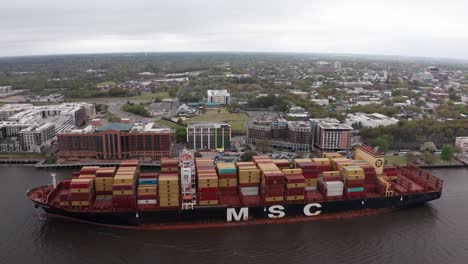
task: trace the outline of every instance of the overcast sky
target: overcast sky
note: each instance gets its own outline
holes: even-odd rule
[[[448,0],[443,1],[421,0],[259,0],[170,0],[166,1],[154,0],[0,0],[0,56],[80,53],[174,51],[263,51],[376,54],[457,58],[468,59],[468,1]]]

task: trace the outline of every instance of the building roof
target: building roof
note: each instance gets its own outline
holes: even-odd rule
[[[222,126],[231,126],[227,123],[221,122],[205,122],[202,121],[198,122],[191,122],[188,126],[189,128],[193,127],[206,128],[219,128]]]
[[[207,90],[208,97],[209,96],[228,96],[230,95],[227,90]]]
[[[113,130],[123,132],[128,132],[133,128],[134,124],[122,123],[109,123],[107,124],[106,124],[97,128],[96,129],[97,132],[102,132],[110,130]]]

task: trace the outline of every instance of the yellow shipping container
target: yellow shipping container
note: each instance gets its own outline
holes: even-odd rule
[[[66,201],[62,201],[58,204],[62,207],[71,205],[70,204],[70,202]]]
[[[247,171],[241,170],[239,172],[239,177],[248,176],[260,176],[260,170],[251,170]]]
[[[339,171],[326,171],[324,172],[323,173],[322,171],[321,176],[326,178],[327,177],[334,177],[341,176],[341,172]]]
[[[360,167],[356,166],[346,166],[348,167],[343,167],[341,171],[342,171],[344,175],[360,175],[364,174],[364,170]]]
[[[179,168],[177,167],[161,167],[161,172],[178,172],[179,170]]]
[[[304,188],[306,184],[304,183],[288,183],[287,186],[288,190],[290,188]]]
[[[73,193],[87,193],[92,192],[92,189],[90,188],[70,188],[70,192]]]
[[[160,195],[163,195],[171,193],[179,193],[179,189],[178,187],[174,187],[172,188],[159,188],[158,190]]]
[[[237,186],[237,179],[220,179],[219,182],[219,187],[233,187]]]
[[[179,197],[160,197],[160,199],[159,200],[161,204],[175,203],[179,203]]]
[[[344,177],[349,180],[363,180],[365,179],[365,175],[345,175]]]
[[[265,201],[268,202],[283,201],[284,199],[284,197],[282,196],[279,196],[275,197],[265,197]]]
[[[87,201],[71,201],[71,206],[89,206],[89,202]]]
[[[113,184],[133,184],[135,183],[135,179],[133,178],[116,178],[118,177],[114,178]]]
[[[95,178],[95,183],[113,183],[114,177],[97,177],[99,178]]]
[[[286,199],[288,201],[300,200],[304,200],[305,198],[305,196],[303,195],[297,195],[295,196],[287,196]]]
[[[296,159],[293,161],[298,162],[309,162],[312,160],[309,158],[303,158],[301,159]]]
[[[160,175],[159,180],[160,183],[165,182],[174,182],[174,181],[176,182],[180,179],[176,176],[165,176],[161,177]]]
[[[217,205],[219,203],[218,200],[207,200],[203,201],[199,201],[199,205]]]
[[[330,165],[330,159],[326,158],[312,158],[311,160],[315,163],[322,165]]]
[[[250,183],[260,183],[260,178],[240,178],[239,180],[239,184]]]
[[[308,186],[316,186],[318,182],[318,179],[306,179],[305,181],[305,185]]]
[[[141,194],[157,194],[157,187],[155,186],[153,187],[143,187],[145,188],[139,187],[138,189],[138,193]]]
[[[132,195],[134,194],[134,190],[113,190],[113,194],[114,196],[117,195]]]

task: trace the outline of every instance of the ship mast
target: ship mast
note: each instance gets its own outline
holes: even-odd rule
[[[189,150],[184,149],[181,153],[179,157],[180,175],[181,188],[182,200],[182,210],[194,209],[194,205],[196,205],[196,173],[195,168],[194,157],[193,153],[188,151]]]

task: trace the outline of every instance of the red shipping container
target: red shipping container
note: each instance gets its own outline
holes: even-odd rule
[[[259,185],[259,183],[239,183],[238,186],[241,187],[258,187]]]
[[[305,179],[303,175],[287,175],[285,176],[286,182],[286,184],[291,183],[304,183],[305,181]]]
[[[96,191],[96,195],[111,195],[114,193],[111,191]]]
[[[383,173],[387,176],[397,176],[398,174],[398,172],[396,171],[387,171],[389,172],[385,172]]]
[[[68,189],[70,188],[71,180],[63,180],[62,183],[62,188],[64,189]]]
[[[75,189],[84,189],[89,188],[92,184],[93,186],[93,181],[89,181],[91,182],[84,183],[80,183],[74,182],[70,183],[70,188]]]
[[[139,177],[142,178],[158,178],[159,174],[160,173],[140,173]]]
[[[78,177],[80,174],[79,170],[78,172],[72,172],[72,177]]]
[[[220,174],[217,176],[221,179],[232,179],[237,178],[237,174]]]
[[[305,189],[303,188],[291,188],[293,189],[289,189],[285,190],[286,195],[288,196],[299,195],[303,195],[305,191]]]
[[[344,182],[345,184],[345,186],[350,187],[357,187],[364,186],[365,184],[365,180],[349,180],[345,178]]]
[[[323,178],[323,181],[327,182],[332,181],[343,181],[343,178],[341,176],[337,176],[335,177],[329,177]]]
[[[217,200],[218,198],[218,193],[213,193],[215,194],[201,194],[198,196],[198,200],[201,201],[213,200]]]
[[[233,191],[237,191],[237,187],[220,187],[218,188],[219,192],[226,192]]]
[[[138,200],[147,200],[156,199],[157,197],[157,195],[153,194],[138,194],[137,197]]]
[[[282,184],[272,184],[268,185],[266,185],[262,188],[265,190],[272,191],[277,191],[282,190],[284,189],[284,185]]]

